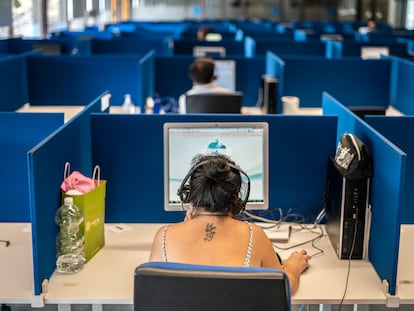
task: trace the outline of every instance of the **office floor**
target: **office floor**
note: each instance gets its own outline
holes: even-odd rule
[[[56,311],[58,306],[54,305],[49,305],[43,308],[31,308],[27,305],[9,305],[10,309],[9,310],[1,308],[0,311],[37,311]],[[414,310],[414,305],[402,305],[398,308],[388,308],[384,306],[380,305],[369,305],[369,311],[391,311],[395,310],[408,311]],[[104,311],[131,311],[133,310],[132,306],[128,305],[104,305]],[[295,305],[292,307],[292,311],[319,311],[319,305],[306,305],[302,307],[302,305]],[[92,306],[86,305],[72,305],[72,311],[90,311]],[[340,311],[353,311],[353,306],[351,305],[343,305]],[[332,311],[338,311],[338,306],[333,306]]]

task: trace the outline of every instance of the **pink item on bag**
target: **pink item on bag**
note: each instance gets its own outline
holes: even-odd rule
[[[93,179],[85,176],[78,171],[73,171],[70,175],[65,178],[61,185],[61,190],[65,193],[69,191],[74,190],[78,191],[83,194],[89,192],[95,188],[95,184]]]

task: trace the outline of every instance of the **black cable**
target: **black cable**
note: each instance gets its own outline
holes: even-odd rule
[[[304,227],[299,230],[308,230],[312,233],[318,234],[317,236],[311,239],[304,241],[300,243],[295,244],[288,247],[281,247],[276,244],[277,243],[272,243],[276,249],[283,250],[289,250],[306,244],[311,243],[312,247],[318,250],[319,251],[314,254],[310,255],[311,258],[324,253],[323,249],[320,248],[316,246],[315,245],[314,243],[319,240],[323,237],[323,231],[321,227],[319,227],[320,229],[320,233],[315,232],[306,227]]]
[[[0,243],[5,243],[5,247],[8,247],[10,245],[10,241],[8,240],[0,240]]]
[[[353,239],[351,248],[350,253],[348,257],[348,267],[346,281],[345,287],[344,291],[343,296],[339,305],[338,311],[341,311],[342,306],[347,292],[349,280],[350,271],[351,265],[351,261],[355,245],[356,241],[357,232],[358,218],[358,209],[356,206],[355,215],[356,215],[355,220]]]

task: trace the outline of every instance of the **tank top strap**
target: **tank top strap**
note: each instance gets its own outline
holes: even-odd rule
[[[163,261],[166,262],[167,262],[167,257],[166,250],[165,239],[167,230],[169,226],[170,225],[166,225],[163,230],[162,235],[162,239],[161,244]]]
[[[249,241],[247,250],[244,262],[244,267],[249,267],[250,263],[251,255],[252,251],[253,237],[252,224],[248,222],[247,223],[249,227]]]

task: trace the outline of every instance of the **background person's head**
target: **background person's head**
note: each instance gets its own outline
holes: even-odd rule
[[[192,162],[192,173],[189,182],[189,188],[188,201],[195,210],[201,210],[206,212],[219,213],[224,213],[232,215],[238,215],[244,209],[247,196],[242,201],[241,194],[248,196],[248,192],[244,192],[241,171],[235,163],[228,157],[224,155],[197,155]]]
[[[214,60],[208,57],[200,57],[202,58],[198,58],[191,64],[189,72],[190,79],[196,84],[206,84],[210,83],[216,79],[215,75],[214,74],[215,67]]]
[[[197,36],[198,40],[202,41],[206,39],[207,35],[212,31],[212,28],[210,27],[203,26],[199,28],[197,32]]]

